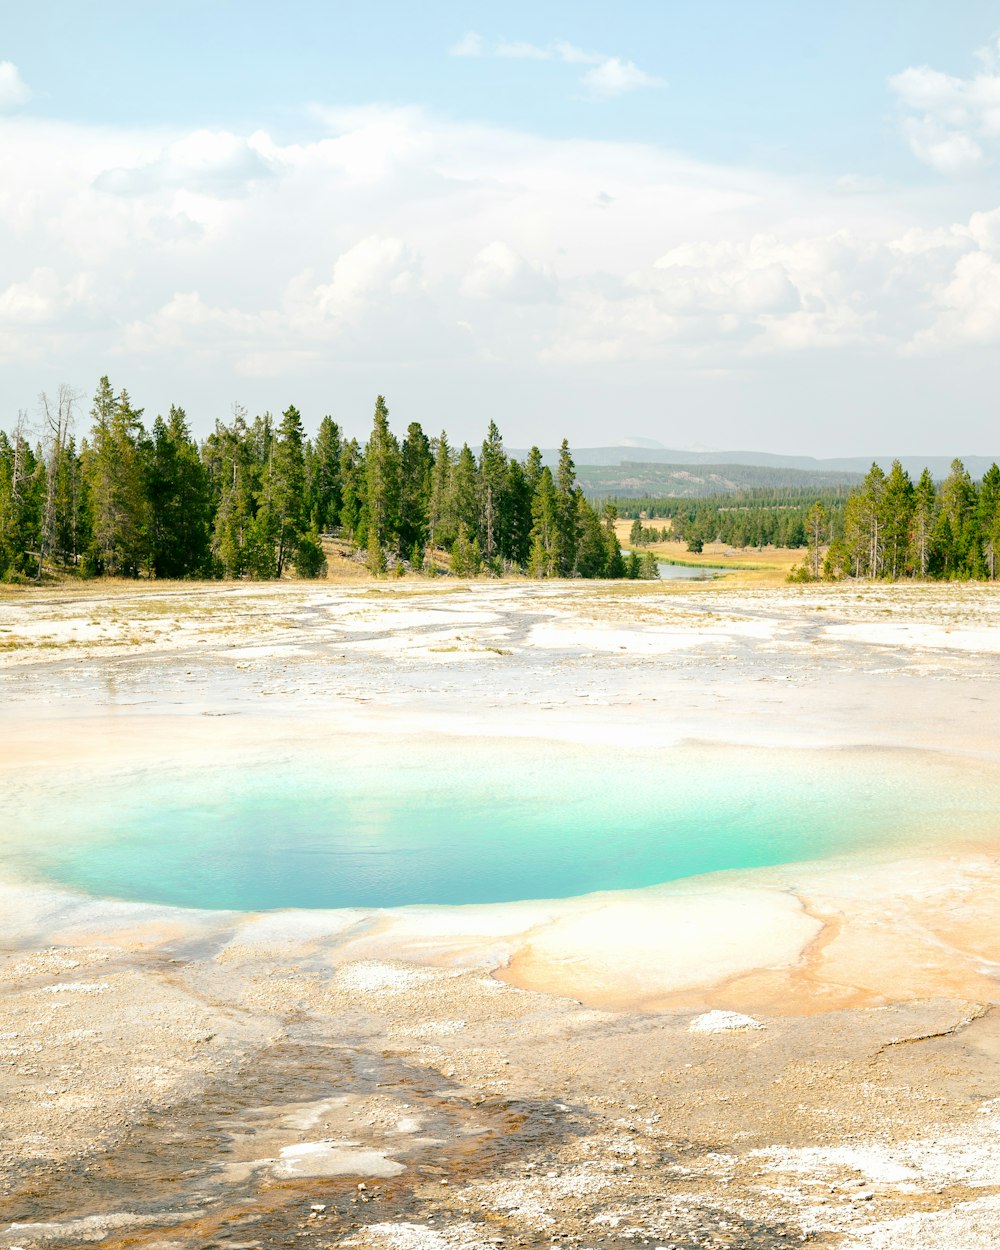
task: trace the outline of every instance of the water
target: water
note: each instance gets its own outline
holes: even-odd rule
[[[920,763],[865,752],[821,753],[699,748],[622,752],[524,741],[346,742],[277,759],[254,758],[195,769],[166,766],[65,780],[45,789],[12,789],[6,805],[7,861],[23,873],[97,895],[207,908],[382,907],[416,903],[461,904],[574,896],[600,890],[640,887],[718,870],[749,868],[882,848],[963,826],[994,799]]]
[[[725,566],[694,565],[678,564],[663,560],[658,560],[657,565],[660,578],[664,580],[710,580],[734,571],[730,568]],[[622,554],[626,556],[631,554],[630,549],[623,549]]]
[[[731,568],[720,566],[695,566],[674,564],[666,561],[658,561],[659,578],[666,580],[708,580],[732,572]]]

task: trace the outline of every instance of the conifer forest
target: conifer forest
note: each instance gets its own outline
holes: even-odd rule
[[[615,501],[623,516],[635,516],[631,539],[636,546],[661,539],[665,533],[649,523],[652,518],[670,518],[669,534],[695,551],[714,541],[738,548],[773,546],[810,548],[809,560],[799,570],[802,581],[810,578],[883,580],[918,579],[957,580],[996,580],[1000,571],[1000,468],[994,463],[977,484],[959,459],[955,459],[944,482],[936,483],[926,468],[915,483],[897,459],[886,473],[875,463],[856,489],[832,488],[811,495],[805,490],[753,490],[705,499],[636,499]]]
[[[337,537],[371,572],[583,578],[657,577],[655,556],[636,550],[670,537],[697,551],[713,541],[740,548],[767,545],[810,548],[800,576],[892,580],[911,578],[995,580],[1000,570],[1000,470],[995,463],[977,484],[958,459],[944,482],[936,483],[926,469],[915,483],[897,460],[886,474],[876,463],[855,490],[750,490],[715,498],[588,501],[576,480],[574,460],[565,439],[553,470],[535,446],[522,461],[508,455],[493,421],[477,453],[467,444],[453,446],[445,432],[429,438],[415,421],[401,440],[391,431],[384,397],[378,396],[367,444],[346,437],[332,417],[324,416],[314,438],[307,437],[297,408],[250,418],[238,407],[198,445],[182,408],[174,407],[147,427],[125,389],[117,393],[103,376],[91,403],[88,432],[76,441],[81,401],[67,386],[39,399],[39,418],[31,426],[23,412],[9,434],[0,430],[0,580],[40,580],[51,573],[115,577],[276,579],[292,572],[311,579],[326,573],[323,537]],[[631,552],[623,553],[613,527],[619,515],[633,518]]]
[[[67,386],[39,401],[40,419],[31,430],[24,413],[11,433],[0,432],[0,579],[37,581],[54,570],[83,576],[275,579],[287,574],[321,577],[327,568],[321,537],[339,536],[377,576],[389,570],[461,575],[524,573],[532,577],[656,577],[656,562],[651,556],[623,555],[614,531],[615,510],[607,508],[599,516],[576,483],[573,458],[564,440],[554,473],[534,447],[522,463],[506,455],[499,429],[491,422],[478,455],[467,445],[454,448],[444,432],[431,439],[413,422],[401,441],[391,432],[385,400],[379,395],[367,445],[346,438],[331,417],[323,417],[314,440],[306,437],[299,411],[290,405],[277,420],[267,414],[250,419],[239,408],[198,446],[182,409],[173,406],[147,428],[126,390],[116,393],[103,376],[92,401],[89,432],[77,443],[75,428],[81,401]]]

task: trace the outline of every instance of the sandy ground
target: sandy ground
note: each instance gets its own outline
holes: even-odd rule
[[[938,839],[853,859],[721,875],[616,895],[488,907],[339,912],[213,913],[89,899],[23,878],[10,824],[0,827],[0,1246],[210,1247],[335,1246],[428,1250],[505,1245],[975,1248],[1000,1245],[1000,1013],[996,1013],[1000,888],[995,826],[1000,746],[1000,597],[992,587],[783,587],[407,582],[342,586],[81,588],[0,598],[0,784],[14,797],[58,767],[80,776],[115,765],[219,758],[348,735],[476,736],[603,744],[612,753],[695,740],[760,751],[864,752],[922,776],[937,770],[982,799],[978,811]]]

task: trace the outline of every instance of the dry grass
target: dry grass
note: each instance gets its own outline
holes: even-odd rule
[[[727,544],[715,543],[706,544],[701,553],[689,552],[682,541],[656,542],[643,550],[649,550],[659,558],[676,564],[694,567],[717,566],[730,568],[734,571],[721,583],[728,588],[738,588],[783,585],[793,567],[807,559],[806,549],[775,548],[735,548]],[[632,521],[621,520],[616,523],[616,531],[621,543],[627,547]],[[713,583],[695,583],[702,586]]]
[[[353,548],[348,544],[338,539],[323,538],[322,544],[327,563],[327,572],[325,578],[318,580],[322,582],[332,582],[340,584],[347,582],[362,582],[374,580],[364,563],[354,559],[352,554]]]

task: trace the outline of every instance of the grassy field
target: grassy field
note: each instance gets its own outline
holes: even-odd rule
[[[764,548],[737,549],[721,544],[708,544],[700,554],[688,552],[685,543],[661,542],[648,547],[659,559],[686,566],[719,566],[732,569],[732,573],[714,581],[680,583],[687,589],[714,587],[772,586],[784,584],[790,570],[806,558],[804,549]],[[132,594],[145,590],[158,595],[189,590],[194,583],[189,580],[100,578],[89,580],[63,575],[48,579],[40,586],[33,583],[15,584],[0,583],[0,601],[42,594],[58,596],[71,593],[74,599],[106,600],[121,592]],[[337,539],[323,539],[323,546],[327,561],[327,575],[310,583],[314,585],[329,583],[340,585],[375,583],[364,561],[355,559],[349,545]],[[433,587],[442,592],[456,583],[449,577],[430,579],[408,571],[401,578],[391,571],[378,580],[378,584],[403,583],[426,591]],[[622,545],[627,548],[630,521],[617,522],[617,532]],[[210,584],[221,590],[229,586],[247,586],[247,581],[217,580]],[[447,553],[436,552],[439,570],[447,567]],[[282,581],[300,581],[293,572]],[[525,579],[517,577],[508,580],[519,582]],[[470,579],[462,577],[461,582],[467,584]]]
[[[749,586],[770,586],[784,584],[790,571],[808,557],[805,549],[767,547],[742,549],[719,543],[706,544],[701,553],[688,552],[685,542],[657,542],[641,549],[650,551],[662,560],[693,567],[716,566],[730,568],[734,571],[724,578],[710,583],[691,583],[690,586],[721,585],[736,587]],[[616,523],[616,531],[623,547],[628,547],[631,520],[621,520]]]

